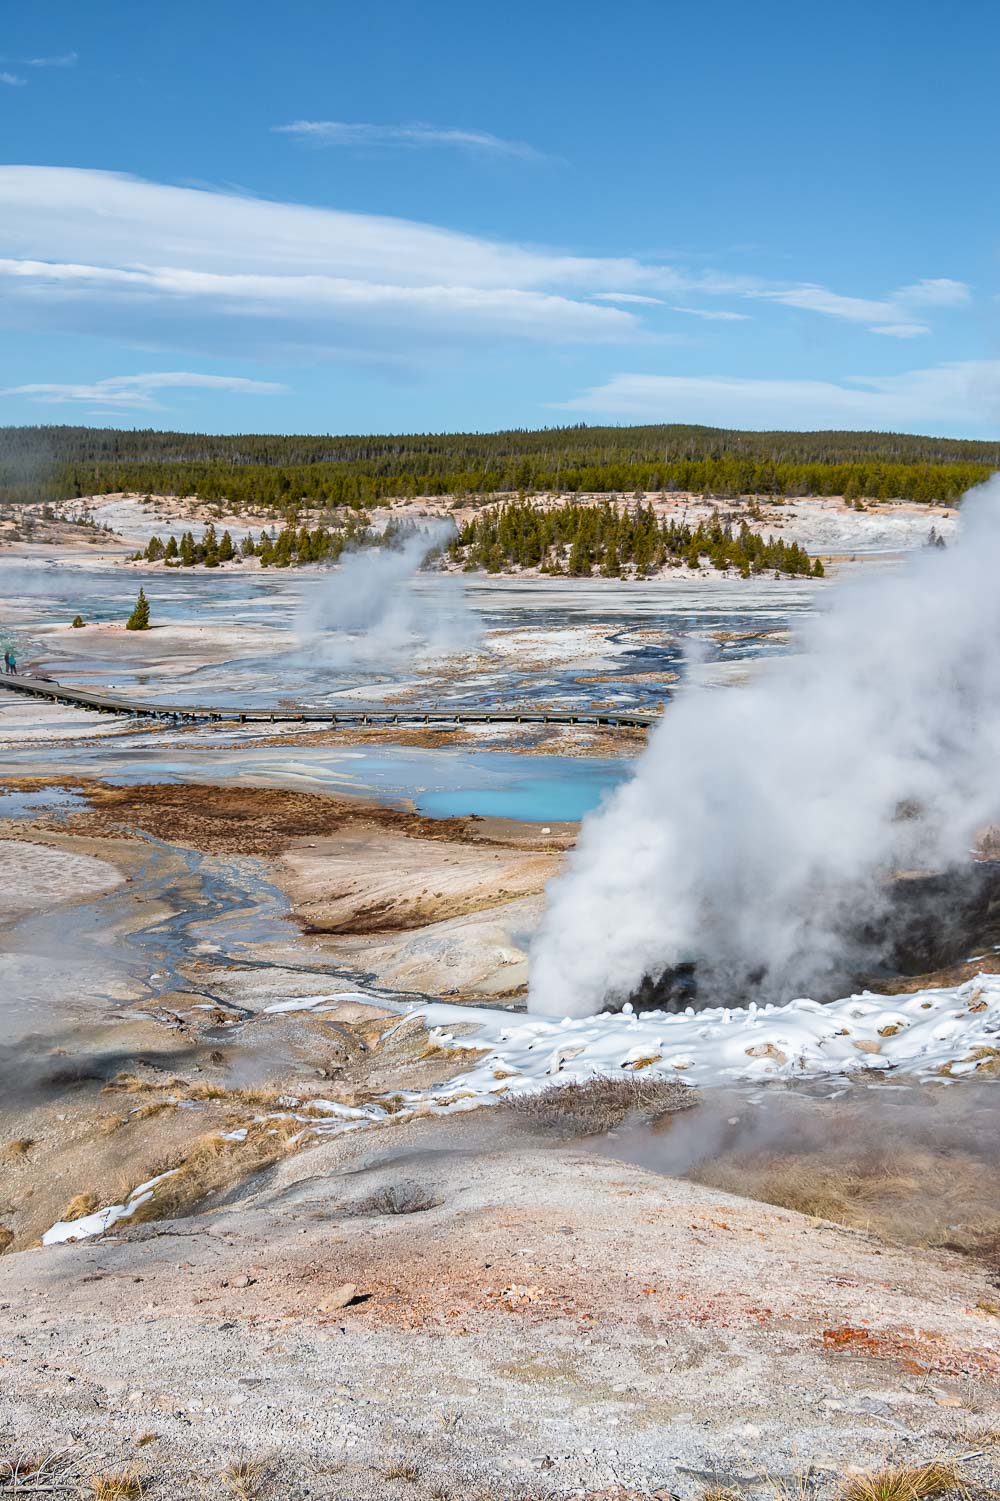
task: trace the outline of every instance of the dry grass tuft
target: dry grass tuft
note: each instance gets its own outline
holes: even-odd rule
[[[91,1478],[90,1483],[92,1492],[97,1501],[138,1501],[143,1495],[142,1483],[134,1472],[127,1470],[109,1471]]]
[[[13,1161],[25,1158],[35,1144],[34,1138],[23,1137],[9,1141],[3,1149],[2,1156],[8,1160]]]
[[[176,1077],[166,1080],[148,1080],[126,1072],[120,1072],[104,1085],[103,1093],[139,1093],[169,1091],[184,1091],[186,1087],[183,1080]]]
[[[699,1097],[693,1089],[677,1080],[631,1075],[625,1076],[597,1076],[583,1083],[552,1084],[540,1092],[501,1096],[499,1108],[527,1128],[569,1137],[600,1134],[629,1123],[650,1123],[696,1104]]]
[[[147,1173],[145,1181],[168,1170],[172,1175],[154,1189],[152,1197],[139,1207],[131,1217],[132,1224],[189,1215],[202,1200],[229,1187],[247,1177],[273,1165],[295,1150],[301,1139],[302,1129],[300,1123],[279,1120],[254,1122],[248,1127],[245,1141],[225,1140],[215,1131],[196,1138],[181,1163],[167,1163]]]
[[[420,1478],[420,1471],[417,1465],[409,1461],[397,1461],[390,1464],[383,1472],[383,1477],[387,1480],[400,1480],[415,1484]]]
[[[960,1487],[961,1483],[955,1467],[949,1463],[931,1462],[923,1466],[896,1465],[888,1466],[850,1478],[839,1492],[839,1501],[924,1501]]]
[[[64,1221],[73,1221],[93,1213],[100,1207],[100,1200],[94,1192],[83,1192],[74,1196],[65,1207],[60,1218]]]
[[[133,1110],[127,1118],[129,1122],[139,1122],[154,1118],[167,1111],[176,1109],[178,1102],[172,1099],[164,1099],[150,1102]]]
[[[8,1226],[0,1225],[0,1255],[4,1254],[14,1242],[15,1238],[15,1234]]]
[[[222,1479],[229,1490],[242,1501],[249,1501],[259,1493],[266,1475],[266,1466],[263,1461],[245,1458],[230,1462],[222,1472]]]
[[[413,1181],[404,1181],[384,1186],[349,1206],[351,1213],[357,1215],[403,1215],[424,1212],[439,1206],[443,1202],[420,1184]]]
[[[168,1097],[141,1108],[152,1114],[185,1101],[201,1103],[216,1102],[240,1111],[254,1109],[270,1111],[293,1108],[309,1108],[312,1102],[311,1097],[274,1090],[243,1088],[230,1089],[220,1083],[207,1082],[192,1084],[176,1076],[168,1079],[150,1080],[125,1072],[117,1074],[105,1087],[102,1093],[159,1094]],[[136,1110],[130,1118],[140,1115]]]
[[[18,1491],[20,1481],[41,1477],[49,1460],[43,1453],[20,1453],[0,1458],[0,1486]]]

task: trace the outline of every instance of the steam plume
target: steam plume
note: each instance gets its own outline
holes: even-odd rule
[[[455,534],[451,522],[438,521],[419,528],[395,544],[351,552],[306,597],[298,622],[298,635],[330,668],[370,667],[431,660],[475,649],[480,632],[477,618],[468,607],[460,579],[438,577],[431,588],[422,592],[415,579],[430,553],[447,545]]]
[[[642,981],[688,961],[710,971],[714,1001],[743,1005],[749,997],[782,1000],[815,991],[843,971],[846,958],[862,964],[879,956],[879,920],[887,910],[886,876],[905,871],[948,868],[966,857],[976,831],[996,815],[1000,799],[1000,476],[966,498],[960,540],[946,551],[928,549],[895,572],[844,585],[804,632],[803,654],[780,659],[745,689],[695,689],[670,708],[629,780],[585,824],[568,868],[553,884],[533,955],[529,1008],[539,1012],[584,1016],[628,997]]]

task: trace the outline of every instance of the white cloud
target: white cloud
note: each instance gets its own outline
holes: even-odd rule
[[[370,355],[407,364],[441,346],[505,340],[555,344],[624,342],[643,336],[645,309],[665,304],[689,316],[725,323],[746,320],[746,313],[683,302],[740,297],[846,319],[895,338],[914,337],[927,326],[909,311],[903,294],[927,306],[958,300],[961,283],[929,279],[884,299],[850,298],[817,284],[770,288],[752,279],[641,261],[633,256],[588,257],[471,235],[401,218],[263,200],[227,190],[157,184],[120,174],[89,169],[0,166],[0,282],[6,326],[121,337],[153,347],[188,348],[220,358],[291,350],[338,358],[346,348],[360,362]]]
[[[0,84],[15,87],[25,86],[27,81],[19,76],[8,71],[0,71]]]
[[[106,172],[77,169],[0,167],[0,269],[20,319],[50,327],[71,314],[80,329],[89,311],[98,327],[107,308],[129,309],[137,328],[184,304],[201,320],[199,331],[207,337],[206,318],[230,318],[233,310],[258,316],[262,341],[266,324],[296,319],[318,344],[343,336],[363,349],[369,336],[384,340],[387,330],[433,342],[477,337],[598,342],[628,338],[641,331],[635,315],[621,308],[595,305],[584,296],[596,284],[625,286],[676,279],[670,268],[648,268],[631,259],[587,259],[481,238],[402,219],[270,202],[227,193],[160,185]],[[73,263],[60,254],[67,243],[74,246]]]
[[[1000,360],[953,362],[891,376],[851,376],[842,381],[621,374],[561,405],[563,409],[623,421],[689,422],[757,429],[854,429],[943,433],[994,428],[1000,413]]]
[[[868,325],[870,332],[900,338],[910,338],[931,332],[929,327],[915,321],[909,313],[910,309],[961,305],[969,301],[971,294],[966,284],[946,278],[925,279],[901,288],[881,300],[841,295],[819,284],[809,283],[785,289],[752,289],[744,295],[800,309]]]
[[[673,306],[670,311],[691,315],[710,321],[749,321],[749,315],[726,310],[716,310],[679,306]]]
[[[594,308],[585,302],[533,290],[433,285],[406,286],[319,275],[224,274],[167,267],[111,268],[73,263],[0,260],[0,278],[26,283],[34,294],[51,287],[62,298],[100,293],[190,304],[262,318],[334,318],[364,323],[370,334],[381,328],[433,332],[439,336],[476,333],[480,336],[517,337],[533,341],[576,341],[603,342],[620,339],[633,331],[633,323],[627,314]]]
[[[78,55],[75,51],[59,55],[33,58],[28,60],[28,66],[39,68],[67,68],[74,67],[78,60]]]
[[[792,307],[858,322],[874,322],[887,323],[892,321],[897,311],[893,302],[845,296],[817,284],[805,284],[800,286],[785,289],[752,291],[746,295]]]
[[[663,305],[663,298],[639,294],[622,292],[597,292],[590,294],[591,300],[614,303],[652,305]]]
[[[110,377],[91,384],[51,383],[32,383],[0,390],[0,396],[22,396],[45,404],[82,403],[89,405],[100,404],[104,411],[130,410],[163,410],[151,393],[159,390],[183,388],[203,389],[253,395],[270,395],[284,393],[288,388],[280,383],[259,381],[242,377],[209,375],[187,372],[153,372],[128,376]]]
[[[500,138],[486,131],[431,126],[427,124],[383,125],[368,123],[300,120],[271,128],[277,133],[290,135],[313,144],[337,147],[371,148],[376,147],[428,148],[447,147],[530,160],[544,160],[543,154],[527,143]]]
[[[967,303],[971,298],[971,290],[965,283],[947,278],[921,279],[915,283],[901,288],[894,294],[895,300],[905,305],[922,306],[955,306]]]
[[[907,339],[931,333],[930,326],[916,323],[896,323],[883,325],[873,325],[869,331],[878,334],[903,339]]]

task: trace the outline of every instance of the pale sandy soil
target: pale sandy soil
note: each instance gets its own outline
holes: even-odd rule
[[[983,1270],[950,1254],[899,1250],[862,1234],[653,1174],[582,1150],[506,1134],[495,1116],[464,1122],[414,1123],[338,1138],[295,1157],[197,1218],[122,1231],[105,1240],[6,1256],[0,1263],[0,1303],[9,1343],[0,1371],[0,1426],[25,1446],[91,1455],[86,1473],[134,1463],[152,1499],[223,1495],[218,1471],[237,1455],[264,1461],[269,1498],[511,1498],[629,1493],[696,1498],[710,1481],[765,1497],[811,1470],[815,1496],[831,1497],[849,1468],[891,1457],[915,1462],[963,1454],[966,1483],[996,1477],[1000,1327]],[[403,1180],[419,1183],[434,1208],[401,1217],[354,1208],[371,1193]]]
[[[225,664],[236,655],[274,657],[290,650],[295,642],[292,634],[273,625],[233,624],[211,620],[205,624],[186,622],[156,623],[149,631],[127,631],[124,622],[96,622],[74,629],[69,622],[35,626],[33,635],[47,652],[85,667],[93,657],[111,658],[129,666],[139,666],[153,677],[183,678],[205,666]]]
[[[439,840],[361,829],[314,842],[311,848],[293,848],[282,857],[281,880],[301,921],[313,930],[333,933],[374,933],[397,932],[471,914],[504,900],[538,893],[558,867],[556,853],[482,846],[445,845]]]
[[[47,909],[65,901],[89,898],[109,890],[121,883],[124,877],[113,865],[89,855],[54,849],[44,845],[0,839],[0,920],[7,921],[22,914]]]

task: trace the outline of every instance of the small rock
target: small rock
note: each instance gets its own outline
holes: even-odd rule
[[[343,1284],[318,1305],[320,1312],[330,1312],[349,1306],[353,1301],[357,1293],[357,1288],[355,1284]]]

